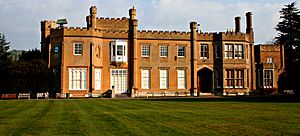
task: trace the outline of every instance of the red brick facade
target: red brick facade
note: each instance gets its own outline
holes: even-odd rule
[[[97,10],[95,6],[90,7],[90,15],[86,17],[87,27],[79,28],[67,27],[56,27],[55,21],[41,21],[42,36],[41,41],[42,51],[49,64],[49,68],[54,71],[60,80],[58,84],[61,93],[83,94],[100,94],[104,93],[110,89],[116,89],[118,93],[124,93],[128,91],[134,90],[134,94],[144,94],[148,93],[161,94],[187,93],[189,95],[200,95],[200,93],[213,93],[226,94],[230,93],[243,94],[247,94],[252,90],[256,90],[256,78],[254,55],[254,35],[252,25],[252,15],[250,12],[246,14],[246,33],[240,32],[240,17],[235,18],[236,26],[235,31],[231,31],[215,33],[209,33],[197,32],[197,22],[190,22],[190,32],[168,31],[155,31],[137,30],[138,22],[136,18],[136,9],[133,8],[129,10],[129,18],[96,18]]]

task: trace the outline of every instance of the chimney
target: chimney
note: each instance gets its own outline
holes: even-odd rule
[[[235,32],[239,33],[241,31],[241,27],[240,22],[241,18],[239,17],[235,17]]]
[[[133,5],[132,9],[129,10],[130,19],[136,19],[136,10],[134,6]]]
[[[252,24],[252,13],[251,12],[247,12],[246,15],[246,26],[247,24],[246,29],[246,33],[249,34],[251,34],[249,33],[253,31]]]

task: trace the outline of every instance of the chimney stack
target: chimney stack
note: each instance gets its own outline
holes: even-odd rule
[[[241,31],[241,27],[240,22],[241,18],[239,17],[235,17],[235,32],[239,33]]]
[[[252,24],[252,13],[251,12],[247,12],[246,15],[246,26],[247,24],[246,29],[246,33],[249,34],[251,34],[249,33],[253,31]]]

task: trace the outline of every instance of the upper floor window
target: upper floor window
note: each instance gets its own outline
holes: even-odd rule
[[[243,57],[243,45],[239,44],[238,45],[234,45],[234,55],[235,59],[242,59]]]
[[[225,58],[231,59],[235,58],[236,59],[243,59],[244,56],[243,55],[244,50],[243,49],[243,45],[241,44],[235,44],[237,45],[231,44],[225,44]]]
[[[126,62],[127,60],[127,42],[122,40],[115,40],[110,43],[111,45],[111,62]]]
[[[178,46],[178,57],[185,57],[185,46]]]
[[[215,49],[216,53],[215,56],[216,58],[220,58],[221,56],[221,47],[222,46],[218,45],[216,47],[216,51]]]
[[[201,44],[200,47],[200,59],[208,59],[209,57],[209,53],[208,44]]]
[[[274,61],[273,57],[268,57],[267,59],[267,63],[271,64],[275,62]]]
[[[148,45],[142,45],[142,57],[149,57],[150,55],[150,46]]]
[[[233,58],[233,45],[231,44],[226,44],[225,47],[225,58]]]
[[[168,55],[168,46],[162,45],[164,46],[160,46],[160,57],[167,57]]]
[[[74,55],[82,55],[82,44],[80,43],[74,43]]]

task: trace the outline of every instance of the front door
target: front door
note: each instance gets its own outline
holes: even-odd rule
[[[112,69],[111,72],[111,79],[110,77],[111,81],[110,80],[111,89],[115,88],[114,89],[116,94],[126,93],[127,87],[127,70],[125,69]]]

